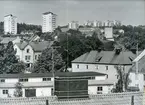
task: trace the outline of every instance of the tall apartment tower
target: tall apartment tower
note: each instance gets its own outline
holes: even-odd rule
[[[44,33],[49,32],[53,32],[56,27],[56,17],[57,15],[51,12],[45,12],[45,14],[44,12],[42,16],[43,20],[42,27],[42,32]]]
[[[17,34],[17,17],[12,15],[11,13],[10,15],[6,15],[4,18],[4,33],[7,34]]]

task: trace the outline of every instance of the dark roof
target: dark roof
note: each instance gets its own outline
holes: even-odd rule
[[[17,17],[12,15],[12,14],[10,14],[3,17],[5,17],[10,16]]]
[[[122,51],[118,54],[115,53],[115,51],[102,51],[100,52],[96,51],[92,51],[84,54],[72,61],[72,63],[83,63],[98,64],[106,64],[110,65],[108,64],[119,65],[117,64],[124,65],[131,65],[133,60],[135,59],[136,55],[137,54],[135,54],[130,51]]]
[[[37,41],[33,42],[29,42],[23,41],[24,42],[16,43],[16,44],[21,50],[25,50],[23,49],[28,45],[30,45],[33,49],[33,50],[37,52],[38,50],[38,52],[41,51],[42,51],[48,47],[50,47],[53,43],[53,41],[47,41],[35,42]]]
[[[5,44],[9,44],[7,43],[14,40],[18,37],[4,37],[1,42],[1,43]]]
[[[53,77],[52,73],[27,73],[23,74],[25,73],[22,73],[18,74],[0,74],[0,78],[31,78],[46,77]],[[106,74],[95,72],[56,72],[55,75],[57,77],[76,77],[87,76],[85,77],[90,76],[101,76],[106,75]]]
[[[50,14],[57,15],[51,12],[46,12],[42,14],[45,15]]]

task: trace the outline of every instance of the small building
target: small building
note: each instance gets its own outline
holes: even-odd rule
[[[117,49],[114,51],[100,51],[102,50],[95,51],[91,51],[84,54],[72,61],[72,72],[89,72],[93,71],[94,72],[98,72],[102,73],[107,74],[107,81],[109,81],[113,83],[113,84],[117,82],[119,77],[118,73],[117,72],[117,67],[120,67],[123,72],[124,70],[124,73],[128,73],[128,72],[132,66],[132,62],[136,57],[136,53],[131,51],[121,51],[121,49]]]
[[[16,84],[19,83],[21,84],[22,90],[22,97],[33,97],[48,96],[52,96],[54,92],[53,90],[54,82],[53,74],[51,73],[30,73],[24,74],[20,73],[22,74],[0,74],[0,98],[14,97],[14,93],[16,89]],[[56,72],[55,75],[55,77],[59,78],[64,77],[68,77],[68,76],[72,78],[89,77],[88,80],[88,94],[97,94],[110,93],[112,88],[113,88],[113,84],[106,81],[106,74],[95,72],[82,72],[78,73],[72,72]],[[28,95],[29,92],[31,92],[33,93]]]
[[[144,65],[145,61],[145,50],[137,56],[133,61],[133,64],[131,68],[129,73],[129,77],[128,77],[130,81],[129,80],[129,85],[130,87],[134,87],[139,88],[140,91],[144,91],[145,89],[145,63]]]

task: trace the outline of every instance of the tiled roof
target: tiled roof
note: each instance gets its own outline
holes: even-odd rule
[[[16,37],[6,37],[2,39],[1,43],[5,44],[9,44],[7,43],[16,39]]]
[[[19,74],[0,74],[0,78],[35,78],[38,77],[36,78],[41,77],[53,77],[52,73],[27,73],[25,74],[21,73]],[[101,76],[106,75],[106,74],[95,72],[57,72],[56,71],[55,76],[64,77],[74,77],[89,76]]]
[[[42,51],[48,47],[50,47],[53,43],[53,41],[49,41],[35,42],[29,42],[31,43],[23,41],[22,43],[20,42],[21,43],[16,43],[16,44],[21,50],[25,50],[23,49],[28,45],[30,45],[33,49],[33,50],[37,52]]]
[[[72,61],[72,63],[86,63],[101,64],[108,64],[108,65],[110,64],[117,65],[115,64],[119,65],[117,64],[124,65],[131,65],[133,60],[135,59],[136,55],[137,54],[135,54],[130,51],[122,51],[118,54],[115,53],[115,51],[102,51],[100,52],[96,51],[93,51],[86,53]]]

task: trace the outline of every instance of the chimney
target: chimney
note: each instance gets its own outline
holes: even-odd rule
[[[101,52],[102,48],[99,47],[98,50],[98,52]]]
[[[136,54],[136,50],[137,52],[136,48],[131,48],[131,52],[134,54]]]
[[[116,48],[115,50],[115,54],[118,55],[120,54],[121,50],[121,48]]]

